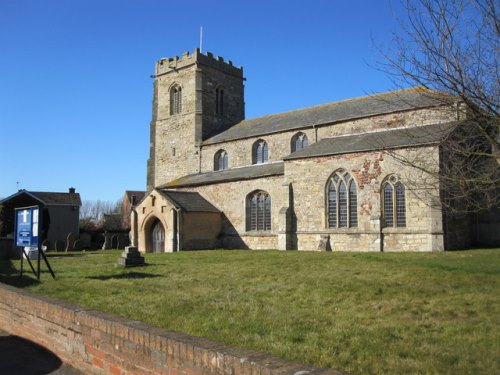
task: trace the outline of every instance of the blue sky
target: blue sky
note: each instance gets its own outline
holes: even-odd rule
[[[151,117],[152,75],[155,61],[163,57],[172,57],[199,46],[200,25],[203,25],[203,51],[232,60],[235,65],[244,67],[246,116],[250,118],[394,89],[389,77],[372,67],[381,60],[376,45],[390,46],[392,32],[397,30],[398,1],[384,0],[321,1],[263,0],[241,1],[99,0],[0,0],[0,198],[15,194],[17,187],[34,191],[66,191],[71,186],[75,187],[84,200],[116,201],[122,197],[125,190],[144,190],[146,183],[146,163],[149,151],[149,124]]]

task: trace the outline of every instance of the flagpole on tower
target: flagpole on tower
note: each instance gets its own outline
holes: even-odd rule
[[[200,26],[200,52],[202,52],[202,44],[203,32],[203,28],[204,27]]]

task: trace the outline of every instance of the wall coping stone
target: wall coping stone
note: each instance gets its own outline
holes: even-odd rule
[[[207,375],[337,375],[346,374],[332,369],[322,369],[296,363],[264,353],[232,346],[170,330],[152,326],[146,323],[125,318],[92,309],[83,308],[69,303],[33,293],[0,283],[0,327],[11,334],[25,338],[46,347],[60,357],[63,361],[80,370],[90,374],[100,374],[114,372],[118,367],[121,375],[134,374]]]

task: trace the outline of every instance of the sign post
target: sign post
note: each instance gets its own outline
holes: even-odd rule
[[[16,246],[21,247],[21,265],[20,276],[22,276],[23,270],[23,259],[25,258],[36,276],[38,281],[40,278],[40,264],[41,258],[43,258],[53,278],[55,278],[55,275],[41,247],[41,235],[43,211],[41,210],[39,206],[30,206],[32,207],[17,208],[15,209],[16,237]],[[36,254],[37,262],[37,269],[36,272],[31,262],[32,254]]]

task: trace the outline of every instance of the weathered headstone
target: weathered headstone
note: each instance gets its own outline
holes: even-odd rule
[[[122,252],[121,256],[118,260],[118,265],[124,266],[125,267],[136,266],[140,266],[145,264],[144,258],[140,253],[137,248],[138,247],[131,246],[127,246],[123,252]]]
[[[71,232],[70,232],[67,237],[66,243],[66,247],[65,252],[73,250],[75,241],[76,239],[75,235]]]

